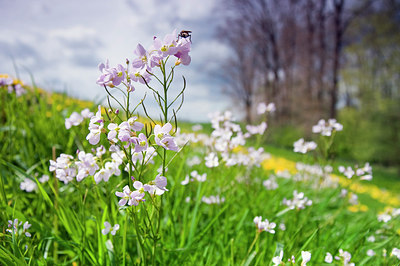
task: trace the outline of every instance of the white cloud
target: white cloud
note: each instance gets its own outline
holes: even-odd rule
[[[218,0],[174,0],[170,1],[152,0],[137,2],[129,1],[113,1],[99,0],[90,4],[76,0],[47,2],[43,0],[21,1],[0,1],[0,7],[3,11],[0,20],[3,30],[0,40],[0,72],[13,73],[12,56],[19,69],[20,77],[29,83],[30,78],[25,68],[32,72],[37,84],[48,89],[65,90],[73,96],[91,100],[95,100],[106,95],[102,88],[95,83],[99,75],[97,64],[109,59],[111,65],[123,64],[126,58],[132,59],[134,50],[139,42],[146,47],[150,46],[154,35],[162,37],[175,28],[179,29],[193,30],[192,64],[187,67],[178,67],[172,92],[177,93],[182,85],[181,75],[185,76],[188,81],[185,102],[179,116],[186,119],[206,121],[208,112],[224,109],[229,103],[219,95],[220,87],[212,76],[212,72],[218,70],[218,64],[228,53],[224,46],[214,38],[215,21],[214,6],[218,4]],[[144,89],[138,87],[135,96],[142,97]],[[154,109],[155,105],[150,103],[151,98],[148,94],[149,109]]]

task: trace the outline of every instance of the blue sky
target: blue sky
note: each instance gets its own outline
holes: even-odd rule
[[[145,47],[151,46],[153,36],[163,36],[175,29],[193,30],[192,63],[187,67],[180,67],[176,76],[185,75],[188,84],[184,105],[178,118],[195,121],[208,121],[207,113],[226,109],[230,104],[229,99],[220,93],[224,84],[218,78],[219,62],[229,56],[229,49],[216,39],[215,32],[219,17],[216,13],[216,0],[179,0],[161,1],[157,0],[135,1],[122,0],[116,1],[99,0],[81,1],[38,0],[32,1],[12,0],[0,0],[0,8],[2,12],[0,19],[1,30],[0,39],[0,73],[8,73],[15,77],[13,59],[17,67],[20,76],[25,82],[30,83],[29,70],[33,75],[37,84],[46,90],[65,91],[70,95],[84,99],[97,100],[106,96],[104,90],[95,83],[100,73],[97,67],[99,63],[109,59],[111,65],[123,64],[126,58],[132,59],[134,50],[139,42]],[[135,92],[138,99],[144,93],[145,87],[140,87]],[[177,82],[176,91],[181,83]]]

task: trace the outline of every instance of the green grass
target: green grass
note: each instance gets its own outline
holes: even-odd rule
[[[168,167],[167,178],[169,191],[155,201],[162,211],[158,217],[149,197],[137,207],[120,208],[115,193],[128,184],[128,174],[122,170],[122,175],[111,177],[109,181],[96,184],[90,175],[81,182],[73,181],[66,185],[53,177],[49,170],[49,160],[53,158],[53,146],[58,157],[61,152],[74,155],[77,149],[89,152],[93,146],[84,139],[88,133],[87,122],[70,130],[65,129],[64,120],[73,110],[80,111],[82,107],[75,104],[59,107],[67,98],[61,98],[61,102],[52,102],[48,95],[31,92],[19,98],[0,89],[0,96],[5,106],[0,117],[0,141],[2,151],[0,157],[0,193],[1,197],[0,220],[0,265],[70,265],[75,262],[81,265],[130,265],[143,263],[152,264],[153,240],[158,239],[154,264],[161,265],[270,265],[271,259],[283,249],[285,262],[294,254],[298,266],[301,261],[301,251],[312,252],[311,265],[323,265],[326,251],[338,256],[340,249],[349,251],[357,265],[394,265],[399,262],[397,258],[389,256],[392,249],[400,247],[399,228],[399,216],[385,224],[377,220],[377,212],[384,208],[365,195],[360,195],[360,200],[371,207],[367,212],[354,212],[348,211],[349,201],[340,197],[341,187],[333,188],[320,186],[319,177],[299,182],[289,179],[278,178],[279,189],[267,191],[261,183],[272,174],[260,168],[243,166],[207,168],[204,164],[189,166],[186,161],[196,155],[203,159],[210,150],[199,143],[185,146]],[[397,189],[399,184],[394,173],[374,166],[374,184],[387,188]],[[287,210],[281,200],[292,198],[294,189],[302,192],[314,203],[302,210]],[[253,220],[255,216],[261,216],[278,225],[284,222],[286,230],[275,228],[276,234],[262,232],[254,242],[257,232]],[[6,232],[8,221],[15,218],[33,225],[28,231],[32,234],[31,238]],[[274,155],[296,161],[312,161],[312,158],[268,145],[265,150]],[[193,170],[207,174],[207,182],[194,181],[185,186],[180,184]],[[38,191],[28,193],[20,190],[19,185],[24,178],[30,178],[38,184]],[[118,223],[121,227],[115,236],[100,234],[106,220],[113,225]],[[144,181],[152,180],[163,161],[156,157],[155,164],[147,169],[144,176]],[[216,195],[226,198],[223,203],[210,205],[203,203],[201,198]],[[51,175],[50,181],[42,184],[35,177],[35,173]],[[373,249],[377,255],[373,257],[366,256],[367,249]],[[181,127],[186,131],[191,129],[191,123],[183,123]],[[158,232],[153,219],[160,219],[160,228]],[[373,234],[377,240],[373,243],[365,240]],[[176,153],[168,151],[167,158],[172,158]],[[205,125],[204,132],[210,132],[210,125]],[[104,135],[101,143],[108,145]],[[387,258],[382,255],[385,249],[388,254]],[[140,236],[147,240],[140,243]],[[335,162],[336,166],[343,162]]]

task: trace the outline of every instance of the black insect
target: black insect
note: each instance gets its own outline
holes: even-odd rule
[[[179,40],[179,38],[189,38],[189,39],[191,43],[191,35],[192,31],[182,30],[178,35],[177,39]]]

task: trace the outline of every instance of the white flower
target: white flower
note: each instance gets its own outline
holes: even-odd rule
[[[274,190],[278,188],[278,184],[275,180],[275,179],[270,178],[270,179],[263,181],[263,186],[268,190]]]
[[[317,148],[317,144],[314,142],[313,141],[309,142],[305,142],[303,138],[302,138],[295,142],[294,143],[294,152],[297,152],[305,154],[306,153],[309,151],[314,150]]]
[[[258,134],[262,135],[265,131],[267,128],[267,124],[264,122],[261,123],[261,124],[257,126],[255,125],[246,125],[246,128],[248,132],[252,135]]]
[[[272,266],[277,266],[281,264],[282,262],[283,254],[283,250],[281,250],[279,256],[273,257],[272,262],[275,264]]]
[[[349,179],[353,177],[355,173],[353,169],[351,169],[353,168],[349,166],[346,168],[343,166],[339,166],[338,170],[342,173]]]
[[[186,161],[187,165],[191,167],[195,165],[197,165],[201,163],[201,159],[197,156],[195,156],[191,158]]]
[[[210,154],[205,157],[206,163],[205,163],[207,167],[211,168],[216,167],[219,165],[218,158],[218,157],[215,153],[211,152]]]
[[[305,266],[307,262],[309,262],[311,258],[311,253],[308,251],[303,251],[301,252],[302,260],[301,266]]]
[[[284,223],[280,223],[279,226],[280,230],[285,231],[286,229],[286,227]]]
[[[400,261],[400,249],[396,248],[393,248],[392,252],[391,253],[392,256],[396,256]]]
[[[258,229],[258,231],[264,231],[268,232],[272,234],[276,233],[275,232],[274,228],[276,227],[276,224],[272,222],[270,223],[266,218],[263,222],[262,220],[262,216],[256,216],[253,220],[254,223]]]
[[[383,213],[383,214],[378,215],[378,221],[386,223],[391,220],[392,217],[388,214],[387,213]]]
[[[65,119],[65,125],[66,129],[69,129],[73,126],[77,126],[83,121],[83,117],[78,113],[77,112],[73,112],[70,117]]]
[[[28,178],[25,178],[23,182],[20,183],[20,189],[25,191],[27,192],[31,192],[37,190],[37,186],[36,182],[35,182]]]
[[[372,235],[368,237],[367,240],[369,242],[375,242],[375,237]]]
[[[376,255],[376,253],[371,249],[369,249],[366,254],[367,254],[367,256],[371,257]]]
[[[285,198],[284,198],[282,203],[287,206],[291,209],[296,209],[294,208],[300,209],[304,209],[306,205],[307,206],[308,206],[312,205],[312,201],[305,197],[303,192],[298,193],[296,190],[293,193],[293,200],[288,200]]]
[[[37,180],[41,183],[44,183],[48,181],[49,180],[49,176],[47,175],[43,175],[42,177]]]
[[[213,196],[207,197],[203,196],[201,200],[205,203],[209,205],[214,204],[220,204],[224,202],[225,202],[225,198],[224,197],[220,198],[217,194],[217,196]]]
[[[267,106],[264,102],[260,102],[257,106],[257,114],[265,114],[263,113],[268,112],[272,113],[276,111],[276,108],[274,103],[269,103]]]
[[[317,125],[314,125],[312,129],[312,132],[315,133],[319,133],[324,136],[331,136],[333,130],[337,131],[341,131],[343,128],[343,126],[337,122],[336,121],[335,119],[329,119],[326,123],[324,119],[322,119],[318,121]]]
[[[119,224],[116,224],[112,227],[110,223],[107,221],[105,221],[104,224],[105,228],[103,229],[102,230],[102,234],[105,235],[107,235],[111,230],[111,234],[114,235],[115,235],[117,231],[118,231],[120,227]]]
[[[332,253],[327,252],[325,257],[324,262],[328,263],[332,263],[333,259],[332,255],[330,254]]]
[[[194,131],[199,131],[203,129],[202,125],[198,124],[194,125],[192,127],[193,132]]]
[[[264,222],[265,224],[265,229],[263,229],[267,232],[272,233],[270,234],[275,234],[275,230],[274,229],[276,226],[276,224],[272,222],[269,222],[266,218]]]
[[[189,179],[189,175],[186,175],[185,179],[182,181],[181,180],[181,185],[187,185],[188,184],[190,180]]]
[[[84,118],[90,118],[95,115],[94,114],[93,112],[92,112],[87,108],[83,109],[81,112],[81,116]]]

